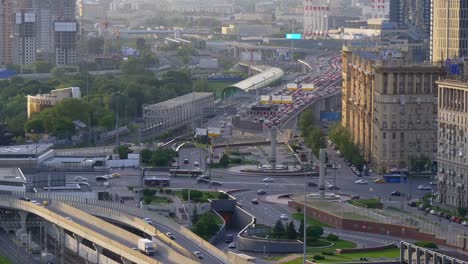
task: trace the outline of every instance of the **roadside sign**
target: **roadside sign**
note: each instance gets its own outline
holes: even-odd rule
[[[302,35],[297,33],[290,33],[286,34],[286,39],[294,40],[298,40],[302,39]]]
[[[196,128],[196,135],[199,136],[206,136],[207,134],[207,129],[203,128]]]
[[[221,129],[219,128],[208,128],[208,136],[211,137],[219,137],[221,134]]]

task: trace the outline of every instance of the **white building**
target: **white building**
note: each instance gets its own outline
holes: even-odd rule
[[[33,96],[29,95],[27,97],[27,115],[29,119],[33,113],[39,112],[45,109],[53,106],[64,99],[69,98],[81,99],[81,92],[79,87],[68,87],[70,88],[65,88],[54,90],[52,90],[50,94],[38,94]]]
[[[17,168],[0,168],[0,193],[19,192],[25,192],[26,190],[26,179],[21,169]]]
[[[329,0],[304,0],[304,35],[307,39],[307,37],[320,36],[324,36],[328,34],[328,17],[330,8],[329,7]]]

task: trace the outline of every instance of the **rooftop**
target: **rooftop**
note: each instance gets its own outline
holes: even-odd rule
[[[26,178],[24,176],[22,172],[19,168],[0,168],[0,181],[3,182],[17,182],[24,183],[26,182]]]
[[[271,80],[276,80],[284,76],[284,71],[279,68],[271,67],[258,74],[235,84],[231,85],[231,87],[235,87],[244,91],[253,90],[255,86],[256,86],[264,82],[268,82]]]
[[[171,99],[157,104],[150,105],[145,107],[146,109],[151,108],[174,108],[178,106],[184,105],[192,103],[193,99],[195,101],[213,96],[213,93],[207,92],[194,92],[196,93],[191,93]]]
[[[30,144],[26,145],[22,145],[2,146],[0,148],[0,155],[3,156],[7,156],[12,155],[10,156],[23,155],[28,155],[35,156],[36,154],[40,155],[47,151],[51,149],[52,145],[53,144]]]

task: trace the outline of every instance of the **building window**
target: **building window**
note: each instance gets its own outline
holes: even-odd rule
[[[384,132],[383,135],[383,139],[386,139],[386,132]]]

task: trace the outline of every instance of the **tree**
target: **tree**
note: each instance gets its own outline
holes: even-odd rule
[[[191,189],[190,192],[190,197],[191,201],[198,202],[200,201],[203,196],[203,193],[200,191]],[[188,189],[183,189],[182,192],[182,196],[183,200],[188,200]]]
[[[307,240],[312,242],[318,240],[323,234],[323,228],[322,228],[318,226],[308,226],[306,230],[307,236]]]
[[[141,160],[143,164],[150,164],[152,155],[152,151],[148,149],[143,149],[141,152]]]
[[[463,218],[465,217],[468,212],[468,208],[459,207],[458,209],[457,207],[457,211],[459,215]]]
[[[285,229],[283,224],[281,220],[279,219],[278,219],[275,224],[273,228],[273,231],[272,236],[275,238],[280,238],[284,236],[285,234]]]
[[[55,67],[51,70],[51,74],[52,78],[58,81],[60,81],[64,80],[65,75],[66,71],[64,68],[60,67]]]
[[[128,159],[128,155],[129,153],[133,153],[133,151],[127,146],[119,146],[117,150],[117,154],[118,154],[120,159]]]
[[[101,54],[103,53],[104,43],[104,39],[102,38],[89,38],[87,42],[88,53],[90,54],[94,54],[96,55]]]
[[[301,218],[300,225],[298,231],[298,235],[300,235],[304,233],[304,218]]]
[[[34,68],[34,72],[37,73],[48,73],[52,70],[53,66],[51,63],[42,61],[37,61],[33,63],[32,66]]]
[[[125,61],[122,63],[120,68],[123,74],[126,75],[137,75],[144,74],[145,72],[145,67],[142,61],[136,58],[130,58],[126,61]]]
[[[286,237],[289,239],[297,239],[298,234],[296,230],[295,225],[293,220],[291,220],[287,226],[286,231]]]
[[[201,237],[206,240],[209,240],[219,229],[218,225],[216,224],[216,220],[215,218],[216,216],[210,213],[206,213],[202,215],[201,216],[195,225],[194,230],[195,233]]]
[[[225,153],[224,153],[219,162],[219,164],[223,167],[228,167],[229,165],[229,155]]]
[[[313,125],[314,121],[313,113],[309,110],[305,110],[300,116],[299,123],[299,128],[303,136],[303,137],[307,137],[308,134],[310,129]]]
[[[195,205],[194,207],[191,218],[192,224],[192,225],[196,225],[199,219],[198,210],[197,212],[197,208]]]

